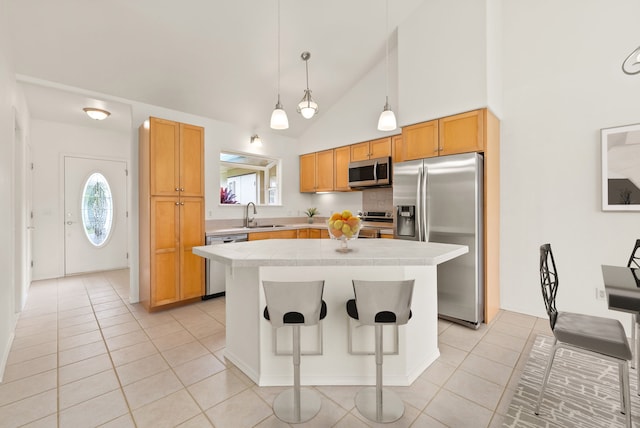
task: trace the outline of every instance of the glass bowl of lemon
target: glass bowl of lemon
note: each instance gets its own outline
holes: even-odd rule
[[[342,252],[346,252],[350,251],[347,242],[352,239],[357,239],[361,226],[361,220],[359,217],[355,216],[348,210],[345,210],[333,213],[327,222],[328,231],[331,239],[335,239],[340,241],[340,246],[337,251]]]

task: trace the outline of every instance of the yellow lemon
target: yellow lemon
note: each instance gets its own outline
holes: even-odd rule
[[[341,215],[343,219],[347,219],[351,217],[352,215],[352,214],[349,210],[345,210],[343,211],[342,211]]]
[[[341,231],[346,235],[351,233],[351,227],[347,224],[343,224]]]
[[[343,228],[343,224],[344,224],[342,220],[336,220],[333,227],[336,229],[341,230]]]

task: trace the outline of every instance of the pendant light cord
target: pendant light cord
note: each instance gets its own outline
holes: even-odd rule
[[[281,26],[280,19],[280,0],[278,0],[278,20],[277,18],[278,26],[278,39],[277,43],[278,59],[278,81],[277,85],[278,99],[278,104],[280,104],[280,71],[281,73],[280,66],[280,24]]]
[[[388,23],[389,19],[388,4],[388,0],[386,0],[386,19],[385,26],[386,48],[386,59],[385,63],[386,73],[386,105],[388,105],[389,82],[389,44]]]

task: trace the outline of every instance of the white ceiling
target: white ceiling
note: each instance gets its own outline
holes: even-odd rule
[[[102,105],[113,113],[109,120],[114,128],[123,125],[116,121],[120,115],[127,115],[128,104],[109,100],[99,94],[155,105],[236,124],[253,129],[266,129],[277,98],[278,63],[277,56],[278,0],[108,0],[8,0],[16,71],[25,85],[25,93],[33,118],[88,124],[81,107]],[[305,65],[300,56],[303,51],[309,51],[309,86],[322,114],[375,65],[385,59],[385,0],[280,0],[281,20],[281,101],[289,117],[290,129],[279,132],[292,137],[299,136],[313,120],[304,120],[295,110],[305,87]],[[413,11],[425,0],[389,0],[389,34]],[[369,107],[376,111],[383,109],[385,88],[381,88],[380,105]]]

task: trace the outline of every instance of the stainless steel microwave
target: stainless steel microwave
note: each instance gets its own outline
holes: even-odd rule
[[[391,186],[392,164],[390,157],[381,158],[352,162],[349,165],[349,186],[353,188],[380,187]]]

